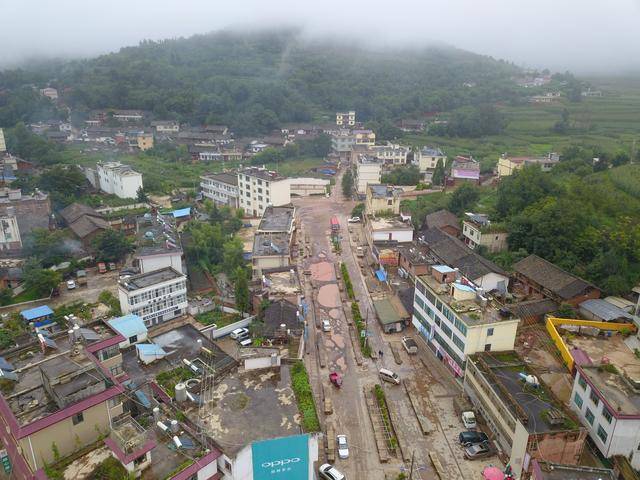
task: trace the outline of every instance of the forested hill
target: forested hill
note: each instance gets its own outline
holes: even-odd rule
[[[356,109],[360,120],[386,120],[480,103],[511,100],[519,96],[516,86],[509,78],[519,70],[509,63],[447,47],[409,50],[388,50],[376,51],[335,43],[302,41],[295,31],[243,34],[226,32],[155,42],[149,41],[89,60],[68,62],[35,70],[17,70],[0,72],[0,91],[15,93],[30,83],[40,87],[49,84],[64,93],[64,101],[77,113],[97,108],[143,109],[153,112],[156,118],[173,118],[194,123],[226,123],[240,134],[267,131],[283,123],[316,120],[340,109]],[[2,115],[2,101],[0,97],[0,124],[34,120],[30,118],[14,118],[24,110],[16,106]],[[474,88],[465,87],[463,83],[474,83]]]

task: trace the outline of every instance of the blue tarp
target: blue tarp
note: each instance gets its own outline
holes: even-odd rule
[[[150,356],[154,355],[157,356],[163,356],[167,353],[160,345],[152,344],[136,344],[136,348],[139,354]]]
[[[15,367],[7,361],[4,357],[0,357],[0,369],[7,371],[11,371],[15,370]]]
[[[190,216],[191,212],[191,207],[175,210],[172,213],[172,214],[174,218],[180,218]]]
[[[145,393],[137,389],[134,393],[137,398],[142,405],[147,409],[151,408],[151,403]]]
[[[28,321],[31,321],[35,319],[45,317],[54,314],[53,310],[49,307],[45,305],[41,306],[30,309],[21,311],[20,313],[23,318]]]
[[[36,322],[34,322],[34,326],[37,327],[41,327],[52,324],[54,322],[53,319],[47,319],[42,321]]]
[[[387,280],[387,275],[385,271],[381,269],[376,271],[376,277],[377,277],[379,281],[384,282]]]
[[[147,328],[144,324],[142,318],[137,315],[131,314],[109,320],[108,323],[119,333],[127,339],[135,335],[146,334],[147,332]]]

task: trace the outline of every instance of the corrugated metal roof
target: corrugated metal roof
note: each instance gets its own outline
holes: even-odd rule
[[[622,318],[625,318],[629,320],[634,320],[634,317],[625,311],[602,299],[590,299],[580,303],[579,307],[591,313],[595,316],[605,321],[611,321]]]
[[[129,314],[124,316],[112,319],[108,321],[109,325],[126,338],[143,333],[147,334],[147,329],[141,317],[133,314]]]
[[[50,315],[53,315],[53,311],[49,306],[44,305],[37,307],[21,311],[20,313],[23,318],[29,321],[34,319],[39,318]]]

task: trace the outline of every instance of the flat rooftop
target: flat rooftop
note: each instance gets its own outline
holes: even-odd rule
[[[585,466],[563,465],[538,461],[533,467],[534,473],[533,478],[537,480],[616,480],[617,477],[612,470],[603,468],[596,468]]]
[[[372,230],[413,230],[414,228],[410,223],[404,222],[398,217],[392,217],[390,218],[380,218],[370,219],[369,223],[370,223]]]
[[[469,326],[482,325],[515,319],[509,311],[493,297],[486,292],[482,292],[482,296],[487,299],[486,305],[474,294],[473,298],[462,300],[456,299],[452,293],[453,288],[457,288],[466,293],[472,294],[476,291],[473,287],[455,282],[449,284],[441,283],[431,275],[423,275],[418,278],[435,292],[440,300],[448,306]],[[451,286],[455,283],[455,287]]]
[[[588,366],[584,365],[582,370],[587,378],[596,388],[613,408],[621,414],[636,415],[640,415],[640,391],[634,387],[618,373],[604,369],[599,366]]]
[[[258,232],[285,232],[287,233],[291,231],[293,226],[295,211],[295,207],[278,207],[269,206],[265,210],[258,227]]]
[[[579,428],[579,424],[573,420],[569,411],[554,397],[552,392],[542,385],[538,388],[529,386],[520,378],[520,372],[528,375],[533,374],[526,363],[514,352],[497,352],[495,353],[478,353],[470,357],[482,371],[498,397],[502,399],[515,417],[520,419],[529,433],[542,433],[556,431],[565,431]],[[554,425],[549,422],[549,411],[555,411],[564,418],[564,422]],[[489,375],[479,359],[484,360],[484,365],[488,366],[490,373]],[[506,397],[510,397],[513,401],[509,401]],[[522,418],[523,414],[528,418]]]
[[[302,292],[298,276],[296,272],[291,273],[289,269],[285,271],[273,272],[268,272],[264,273],[265,280],[262,284],[263,288],[273,295],[288,295],[299,294]]]
[[[640,360],[635,354],[633,349],[627,343],[633,342],[635,337],[624,338],[624,336],[618,333],[614,333],[609,337],[581,335],[580,334],[572,335],[567,346],[571,349],[578,348],[587,354],[592,363],[597,365],[608,362],[615,366],[625,375],[634,381],[640,384]],[[560,325],[558,328],[563,329]]]
[[[371,184],[366,187],[371,191],[373,198],[380,198],[397,197],[402,193],[402,189],[395,187],[391,185],[375,184]]]
[[[288,256],[290,252],[290,235],[286,233],[255,233],[253,245],[253,256]]]
[[[202,175],[202,178],[211,180],[230,185],[237,186],[238,180],[237,174],[231,173],[226,173],[222,173],[212,174],[208,174]]]
[[[239,171],[240,174],[252,176],[266,181],[278,181],[286,178],[282,176],[275,171],[268,170],[264,168],[260,167],[250,167]]]
[[[245,446],[253,442],[275,437],[286,436],[300,433],[299,416],[296,400],[292,389],[289,366],[283,364],[279,369],[250,371],[230,376],[214,387],[213,395],[214,401],[209,404],[210,408],[205,419],[208,434],[218,443],[226,454],[233,457]],[[188,408],[185,413],[196,422],[198,418],[198,408],[194,405]]]
[[[135,252],[134,257],[140,257],[175,252],[183,252],[180,243],[180,239],[176,230],[175,221],[172,215],[165,215],[148,213],[142,216],[136,218],[136,232],[138,247]]]
[[[138,289],[146,288],[160,283],[180,278],[185,276],[171,267],[166,267],[162,269],[136,275],[130,277],[119,281],[120,284],[129,291],[134,291]]]

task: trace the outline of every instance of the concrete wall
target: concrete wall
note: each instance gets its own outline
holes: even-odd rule
[[[505,321],[482,325],[467,329],[467,335],[465,341],[465,347],[464,354],[469,355],[479,352],[485,351],[485,345],[491,344],[490,352],[513,350],[515,342],[517,328],[520,320],[503,320]],[[493,329],[493,333],[489,335],[491,329]]]
[[[122,414],[122,403],[109,410],[106,401],[83,411],[83,421],[74,426],[71,417],[56,423],[19,441],[24,453],[24,457],[34,470],[43,467],[45,463],[51,463],[55,460],[52,447],[54,441],[61,457],[67,456],[82,447],[96,441],[101,433],[107,434],[110,429],[110,419],[117,415]]]
[[[201,331],[213,340],[223,337],[231,333],[234,329],[240,328],[247,327],[256,316],[251,316],[228,325],[217,329],[211,328],[206,328]]]
[[[476,279],[473,279],[473,282],[487,292],[498,288],[498,285],[501,281],[504,282],[505,288],[509,285],[509,279],[507,276],[492,272],[489,273]]]
[[[180,252],[170,253],[139,258],[140,269],[141,273],[146,273],[162,269],[169,266],[173,268],[178,272],[183,273],[182,261]]]
[[[401,243],[412,242],[413,238],[413,230],[381,230],[377,231],[372,231],[372,241],[383,241],[394,240]]]

